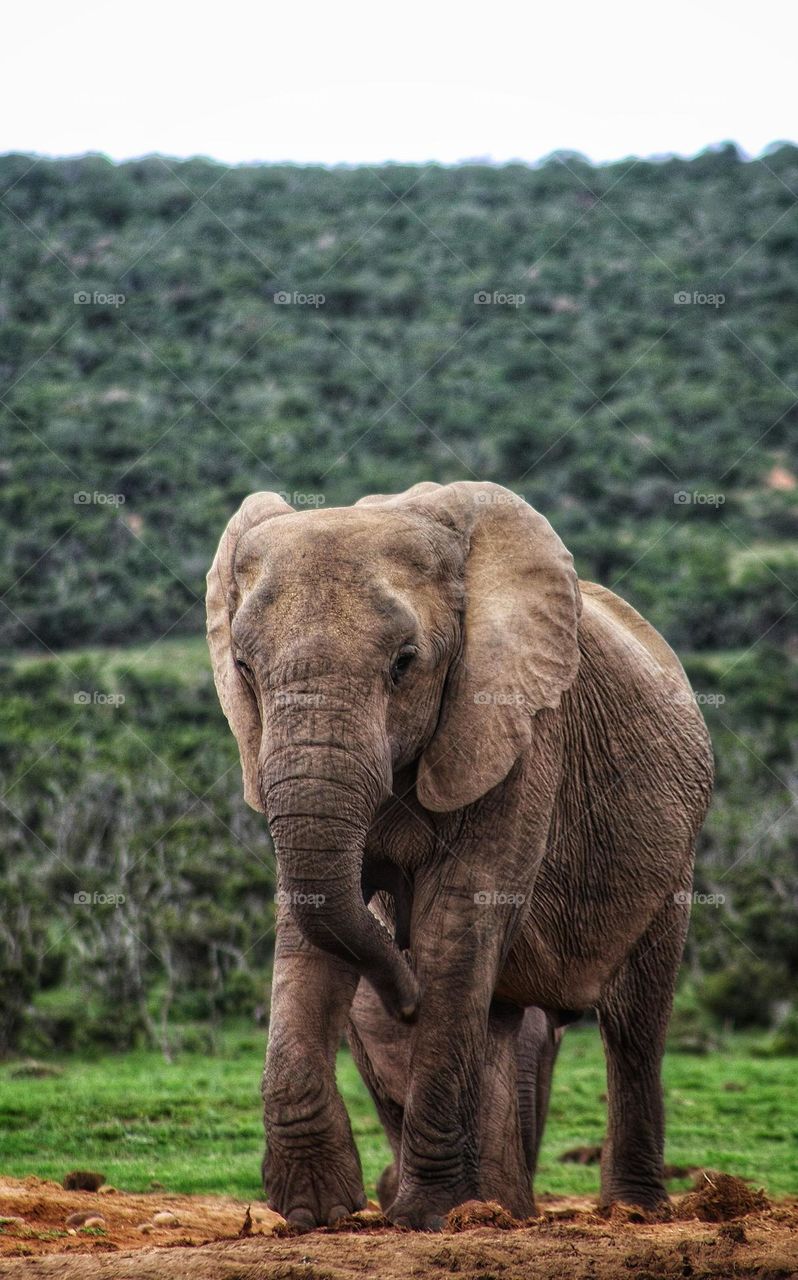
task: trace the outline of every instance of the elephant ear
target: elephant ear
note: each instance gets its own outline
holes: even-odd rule
[[[216,688],[220,703],[238,744],[242,769],[245,801],[255,810],[263,812],[257,785],[257,762],[262,733],[259,711],[252,691],[235,664],[231,641],[231,624],[238,602],[234,566],[237,545],[242,536],[264,521],[294,511],[277,493],[259,492],[248,496],[226,527],[207,577],[206,604],[207,636]]]
[[[503,780],[532,739],[534,715],[543,708],[557,708],[561,695],[575,679],[579,663],[577,624],[581,609],[581,598],[571,556],[546,519],[510,491],[489,483],[460,482],[415,494],[411,491],[400,499],[444,522],[449,528],[460,529],[467,540],[462,652],[449,674],[437,730],[418,763],[417,792],[420,802],[431,811],[451,811],[473,802]]]

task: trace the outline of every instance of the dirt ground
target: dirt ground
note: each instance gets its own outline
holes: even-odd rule
[[[452,1212],[442,1235],[427,1235],[391,1229],[374,1207],[330,1229],[293,1236],[280,1217],[259,1204],[242,1202],[220,1197],[125,1194],[116,1190],[65,1191],[60,1185],[35,1178],[0,1180],[0,1277],[23,1280],[288,1280],[405,1280],[409,1277],[435,1277],[439,1280],[609,1280],[657,1280],[661,1277],[776,1280],[798,1279],[798,1197],[773,1203],[739,1180],[716,1174],[700,1174],[694,1192],[674,1199],[670,1221],[646,1221],[643,1214],[616,1205],[609,1217],[598,1215],[595,1202],[584,1198],[539,1198],[540,1217],[518,1225],[496,1206],[469,1204]]]

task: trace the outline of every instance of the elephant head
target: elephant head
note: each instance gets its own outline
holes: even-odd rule
[[[274,493],[249,496],[227,527],[208,576],[208,634],[218,694],[239,746],[247,802],[267,815],[276,847],[281,883],[304,937],[356,967],[374,986],[390,1013],[409,1021],[414,1015],[418,994],[414,976],[392,938],[367,909],[360,884],[366,832],[389,795],[396,770],[415,766],[417,799],[430,811],[447,812],[471,804],[503,780],[532,739],[534,714],[555,706],[577,673],[580,597],[571,557],[546,520],[511,492],[489,483],[458,482],[445,486],[421,484],[398,496],[371,496],[349,508],[296,512]]]

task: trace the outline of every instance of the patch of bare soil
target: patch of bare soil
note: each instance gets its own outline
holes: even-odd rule
[[[691,1280],[798,1280],[798,1198],[772,1203],[738,1179],[712,1173],[699,1175],[694,1192],[675,1198],[669,1220],[651,1221],[642,1213],[613,1212],[600,1216],[593,1200],[541,1196],[539,1218],[516,1224],[498,1205],[471,1202],[451,1212],[442,1235],[428,1235],[392,1229],[374,1206],[332,1227],[298,1236],[263,1205],[245,1203],[221,1197],[130,1195],[117,1191],[65,1191],[61,1186],[34,1178],[0,1180],[0,1278],[12,1280],[360,1280],[404,1280],[431,1277],[443,1280],[666,1280],[687,1277]],[[76,1221],[83,1215],[103,1221],[91,1227]]]

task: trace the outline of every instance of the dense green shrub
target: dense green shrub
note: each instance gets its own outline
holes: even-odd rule
[[[0,470],[0,523],[11,547],[1,575],[0,643],[54,648],[197,633],[204,572],[222,525],[245,493],[256,487],[321,496],[328,505],[424,479],[489,478],[512,486],[552,517],[586,577],[617,580],[682,649],[742,648],[766,632],[775,644],[786,638],[798,579],[795,527],[796,489],[772,487],[774,465],[789,476],[797,420],[793,334],[798,320],[798,243],[787,214],[798,179],[798,149],[784,145],[760,161],[730,163],[723,149],[694,159],[592,167],[566,153],[538,166],[348,169],[223,166],[152,158],[116,166],[98,156],[62,161],[1,157],[0,363],[9,443]],[[525,296],[521,306],[475,304],[478,290]],[[320,306],[275,303],[282,293],[325,296]],[[679,292],[726,298],[722,305],[674,303]],[[125,296],[121,305],[73,302],[96,294]],[[122,496],[122,505],[94,502],[94,494]]]
[[[165,1028],[172,1019],[215,1019],[228,1014],[251,1014],[266,998],[274,914],[273,852],[265,825],[243,803],[236,748],[217,703],[204,646],[165,645],[156,660],[132,673],[133,651],[108,658],[24,661],[6,675],[9,695],[0,707],[0,740],[7,746],[0,769],[0,790],[4,792],[0,876],[6,890],[0,909],[1,1053],[24,1039],[32,1051],[42,1042],[64,1049],[122,1045],[145,1039],[169,1043]],[[124,697],[118,704],[74,701],[77,692]],[[30,1005],[35,993],[54,996]]]

